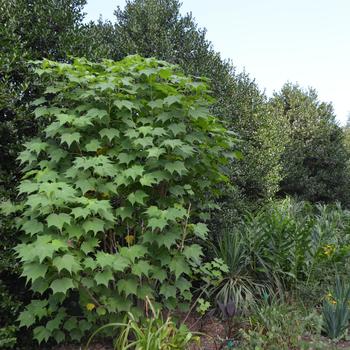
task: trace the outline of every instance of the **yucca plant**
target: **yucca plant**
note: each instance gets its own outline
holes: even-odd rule
[[[245,313],[248,309],[255,301],[255,295],[261,295],[266,288],[266,285],[260,282],[255,278],[251,263],[251,254],[245,241],[243,236],[238,232],[225,232],[215,245],[213,245],[213,249],[215,256],[223,261],[228,266],[228,271],[223,276],[221,282],[212,292],[215,296],[217,303],[221,305],[220,309],[226,308],[233,304],[235,308],[235,312]]]
[[[350,285],[347,284],[337,276],[335,287],[333,293],[329,293],[324,300],[322,312],[323,316],[324,324],[324,330],[328,337],[332,339],[337,339],[341,338],[344,334],[349,325],[349,321],[350,313],[349,309],[350,293]]]

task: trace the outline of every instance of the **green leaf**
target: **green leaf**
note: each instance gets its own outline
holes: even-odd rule
[[[33,338],[37,340],[40,345],[42,341],[43,341],[47,342],[51,335],[51,332],[46,328],[42,326],[41,326],[34,328],[33,333]]]
[[[35,118],[39,118],[41,117],[49,114],[49,109],[47,107],[43,106],[44,107],[37,107],[34,112]]]
[[[74,289],[74,284],[72,279],[65,277],[63,278],[54,280],[51,284],[50,287],[52,290],[54,294],[59,293],[61,293],[66,294],[69,289]]]
[[[57,316],[53,319],[49,320],[46,324],[46,328],[51,332],[55,331],[53,330],[58,330],[62,321],[62,317],[58,316]]]
[[[135,181],[137,178],[142,176],[144,172],[144,167],[140,165],[133,165],[133,166],[129,168],[124,171],[124,174],[126,177],[130,177]]]
[[[37,138],[35,138],[30,141],[25,143],[24,145],[29,151],[34,153],[38,156],[41,152],[46,150],[49,145],[45,142],[43,142],[39,139]]]
[[[163,107],[163,103],[164,103],[162,99],[157,99],[157,100],[149,102],[148,105],[153,109],[157,109],[155,108],[161,109]]]
[[[35,317],[30,311],[26,310],[21,312],[17,320],[20,322],[19,328],[20,327],[26,327],[28,328],[34,324],[36,320],[35,321]]]
[[[125,164],[127,165],[132,161],[136,159],[136,156],[134,154],[128,153],[120,153],[117,158],[119,160],[120,164]]]
[[[133,205],[136,203],[143,205],[144,205],[144,199],[148,197],[148,195],[144,192],[140,190],[135,191],[137,192],[130,193],[128,197],[127,198],[132,205]]]
[[[157,178],[157,174],[153,173],[147,173],[142,176],[139,181],[143,186],[152,187],[152,185],[160,182]]]
[[[61,113],[56,116],[56,117],[58,121],[60,126],[66,125],[66,124],[70,125],[74,121],[76,117],[73,115],[61,114]]]
[[[39,278],[32,282],[31,289],[33,291],[36,293],[42,294],[47,291],[47,290],[49,287],[49,285],[46,279],[42,278]]]
[[[153,157],[157,159],[163,154],[166,153],[166,149],[163,148],[153,147],[147,150],[148,155],[148,159],[149,158]]]
[[[96,255],[96,263],[102,268],[110,267],[111,268],[115,271],[124,271],[130,264],[129,260],[125,257],[122,256],[118,254],[111,254],[104,252],[98,252]]]
[[[148,224],[147,227],[150,227],[152,230],[153,231],[157,229],[157,228],[161,230],[162,230],[166,227],[168,223],[166,218],[160,217],[162,218],[151,218],[148,220]]]
[[[158,127],[154,128],[151,134],[153,135],[151,136],[162,136],[167,135],[167,131],[163,128],[161,127]]]
[[[63,213],[59,213],[61,214],[50,214],[46,219],[48,226],[49,227],[53,226],[57,228],[58,228],[61,232],[64,225],[67,224],[69,225],[71,221],[71,216],[67,214]]]
[[[181,293],[183,293],[190,290],[192,286],[191,282],[182,277],[181,277],[175,281],[175,285],[177,289],[179,289]]]
[[[115,261],[115,255],[100,251],[96,255],[96,263],[103,268],[112,266],[114,261]]]
[[[176,149],[174,148],[179,147],[181,148],[184,144],[185,145],[180,139],[168,139],[164,141],[163,141],[160,146],[163,146],[168,147],[172,149]]]
[[[153,289],[148,285],[144,284],[140,286],[139,287],[137,293],[139,299],[146,299],[146,297],[150,298],[151,300],[154,299],[154,289]]]
[[[164,168],[172,174],[175,172],[179,174],[180,176],[184,175],[188,173],[188,171],[184,164],[184,162],[180,161],[177,161],[173,162],[167,162],[164,166]]]
[[[139,131],[132,129],[128,129],[128,130],[124,132],[124,135],[128,137],[130,139],[136,139],[138,138],[140,134]]]
[[[95,180],[93,179],[77,179],[77,180],[75,183],[75,187],[80,189],[83,195],[87,192],[90,191],[94,191],[96,187]]]
[[[124,272],[124,271],[128,266],[129,268],[130,263],[128,259],[120,255],[116,255],[112,265],[114,271],[117,271]]]
[[[53,332],[53,336],[55,340],[58,344],[63,342],[65,340],[65,336],[64,332],[63,332],[60,330],[56,330]]]
[[[178,136],[176,135],[180,134],[186,133],[186,125],[183,123],[173,123],[168,126],[168,129],[170,129],[174,136]]]
[[[48,269],[48,266],[43,264],[35,263],[27,263],[23,265],[23,272],[21,276],[26,276],[27,278],[27,282],[31,280],[33,284],[36,280],[41,277],[44,278]]]
[[[96,152],[100,147],[101,149],[101,145],[99,141],[95,139],[92,139],[89,143],[85,145],[85,147],[86,151],[91,152]]]
[[[91,231],[96,235],[99,232],[104,232],[104,224],[105,224],[103,220],[96,218],[92,218],[85,221],[82,226],[86,234],[87,233]]]
[[[58,272],[60,272],[65,269],[66,270],[70,273],[72,274],[73,272],[76,273],[81,270],[81,266],[80,265],[73,255],[69,254],[65,254],[65,255],[54,258],[52,262],[55,267],[57,268]]]
[[[195,235],[200,238],[204,240],[206,239],[208,234],[209,230],[206,224],[202,223],[196,223],[198,224],[193,224],[193,230]]]
[[[171,207],[167,209],[165,214],[168,219],[168,220],[175,221],[178,219],[182,219],[188,215],[187,210],[180,205],[176,205],[173,207]]]
[[[33,314],[38,320],[41,320],[42,318],[47,316],[47,311],[48,311],[46,307],[48,305],[48,301],[46,300],[32,300],[30,304],[26,306],[26,310],[27,310]]]
[[[23,230],[28,234],[31,236],[38,233],[43,232],[44,228],[44,225],[40,222],[35,219],[31,219],[33,220],[24,221],[26,222],[22,225],[22,230]]]
[[[119,130],[112,128],[105,128],[101,130],[100,129],[99,133],[102,138],[105,137],[111,142],[114,138],[118,138],[120,135],[120,134]]]
[[[164,103],[170,106],[171,105],[175,103],[181,103],[182,96],[180,95],[171,95],[173,96],[169,96],[164,99]]]
[[[76,132],[72,133],[66,133],[61,135],[61,143],[65,143],[70,147],[73,142],[79,143],[80,137],[81,139],[81,134],[79,132]]]
[[[133,213],[133,208],[131,207],[119,207],[115,212],[116,216],[119,216],[122,220],[123,222],[126,218],[130,218],[131,220]]]
[[[148,147],[153,146],[153,138],[151,137],[145,137],[143,138],[138,138],[133,141],[134,144],[136,145],[140,145],[144,149]]]
[[[93,270],[97,267],[97,262],[93,259],[94,258],[88,257],[85,259],[84,260],[83,264],[85,268]]]
[[[189,111],[189,115],[195,120],[202,118],[205,119],[208,117],[209,113],[209,112],[208,108],[204,107],[197,107],[196,109],[192,109]]]
[[[41,97],[37,99],[36,99],[32,102],[31,103],[32,106],[38,106],[46,102],[46,98],[45,97]]]
[[[144,136],[151,135],[153,130],[154,130],[153,127],[149,126],[143,126],[138,128],[139,133],[143,135]]]
[[[138,109],[137,105],[132,102],[133,101],[125,100],[117,100],[113,103],[118,109],[122,109],[125,108],[130,111],[132,111],[132,109]]]
[[[102,120],[104,117],[108,116],[108,115],[107,111],[102,109],[92,108],[87,112],[86,117],[96,119]]]
[[[94,277],[95,281],[96,281],[97,285],[105,285],[108,289],[108,285],[109,281],[114,280],[113,274],[111,270],[109,269],[105,269],[105,270],[101,272],[97,272]]]
[[[76,238],[78,239],[84,235],[84,231],[81,225],[71,225],[65,228],[65,232],[67,232],[70,239],[72,238]]]
[[[104,316],[106,313],[107,312],[105,308],[103,307],[98,307],[96,310],[97,314],[100,316]],[[108,285],[107,286],[108,288]]]
[[[203,254],[201,246],[200,246],[197,244],[193,244],[189,246],[187,246],[185,247],[183,253],[188,260],[191,260],[197,264],[200,264],[201,262],[201,257]]]
[[[96,84],[96,87],[102,91],[110,90],[114,90],[116,86],[111,82],[110,82],[106,81],[108,82],[103,82]]]
[[[169,250],[173,244],[174,245],[181,237],[181,229],[180,232],[175,228],[172,229],[162,234],[157,234],[157,240],[156,240],[159,246],[165,245]]]
[[[71,213],[74,217],[76,219],[81,218],[86,219],[91,213],[89,209],[87,208],[79,207],[77,207],[72,209]]]
[[[150,270],[152,270],[152,267],[147,261],[141,260],[140,261],[132,266],[132,274],[133,274],[141,278],[142,275],[148,277]]]
[[[174,272],[175,274],[176,279],[177,279],[183,274],[185,274],[190,275],[191,273],[189,266],[185,260],[183,256],[178,255],[174,257],[173,258],[169,265],[170,270]]]
[[[118,281],[117,286],[119,293],[125,292],[124,293],[126,298],[129,295],[137,295],[137,290],[139,282],[135,279],[130,278],[128,279],[122,279]]]
[[[120,250],[120,255],[128,259],[133,263],[134,263],[136,258],[142,258],[147,252],[147,248],[143,246],[139,245],[132,245],[134,246],[126,247],[122,247]]]
[[[64,323],[63,327],[64,329],[70,332],[71,331],[75,328],[77,328],[77,322],[76,318],[72,317],[71,317]]]
[[[80,248],[86,255],[94,251],[97,246],[98,246],[100,241],[96,238],[91,238],[91,237],[87,239],[89,240],[83,242]]]
[[[176,287],[173,286],[168,284],[162,284],[162,285],[160,289],[160,294],[164,295],[166,299],[171,298],[176,298]]]
[[[18,193],[21,194],[25,193],[28,194],[35,192],[37,192],[39,187],[39,184],[28,180],[25,180],[21,182],[21,183],[18,187]]]
[[[165,279],[166,281],[167,276],[167,272],[166,270],[159,267],[160,266],[154,266],[151,272],[152,278],[156,279],[157,280],[161,283],[163,283]]]

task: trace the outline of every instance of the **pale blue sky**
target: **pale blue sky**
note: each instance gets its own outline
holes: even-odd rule
[[[317,89],[321,100],[333,102],[338,119],[344,125],[347,114],[350,113],[350,0],[183,0],[182,12],[192,12],[199,26],[207,28],[207,38],[212,42],[215,49],[220,52],[223,58],[229,58],[239,70],[245,69],[270,96],[274,90],[279,90],[286,81],[296,82],[305,87],[311,86]],[[114,20],[113,12],[117,6],[124,6],[126,0],[88,0],[88,4],[85,9],[88,20],[97,20],[100,14],[105,19]]]

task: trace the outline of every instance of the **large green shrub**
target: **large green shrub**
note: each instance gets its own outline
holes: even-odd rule
[[[348,205],[349,199],[348,166],[349,153],[344,144],[344,132],[337,124],[333,107],[331,104],[320,101],[314,89],[303,90],[299,85],[286,84],[279,93],[274,95],[271,103],[277,114],[281,115],[285,121],[285,132],[289,139],[286,145],[281,164],[284,170],[285,177],[281,183],[281,194],[296,195],[302,199],[314,202],[324,202],[328,203],[338,201]]]
[[[37,297],[20,315],[21,327],[41,324],[34,329],[34,337],[40,342],[53,337],[59,342],[67,338],[79,340],[96,322],[116,321],[123,312],[131,311],[136,315],[141,314],[146,296],[171,308],[179,307],[184,302],[191,300],[191,264],[199,263],[202,252],[200,246],[193,240],[205,238],[207,231],[205,222],[214,197],[227,179],[223,172],[235,141],[224,127],[207,111],[212,98],[208,97],[206,84],[201,80],[193,80],[181,74],[176,67],[161,61],[131,56],[119,62],[107,61],[97,64],[79,58],[71,65],[45,60],[37,71],[49,85],[44,96],[34,101],[36,115],[46,127],[40,135],[25,144],[25,149],[20,155],[24,175],[17,191],[25,198],[19,224],[24,234],[24,241],[15,248],[23,265],[23,273]]]

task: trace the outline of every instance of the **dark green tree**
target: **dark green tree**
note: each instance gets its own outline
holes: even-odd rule
[[[331,104],[319,101],[316,91],[310,88],[305,90],[299,86],[288,83],[273,98],[271,102],[277,113],[283,115],[288,125],[288,142],[283,157],[283,165],[285,177],[281,184],[281,193],[285,194],[296,195],[304,199],[316,202],[330,202],[338,200],[344,203],[348,201],[349,192],[348,187],[347,161],[349,154],[344,145],[344,132],[336,123],[334,111]]]

